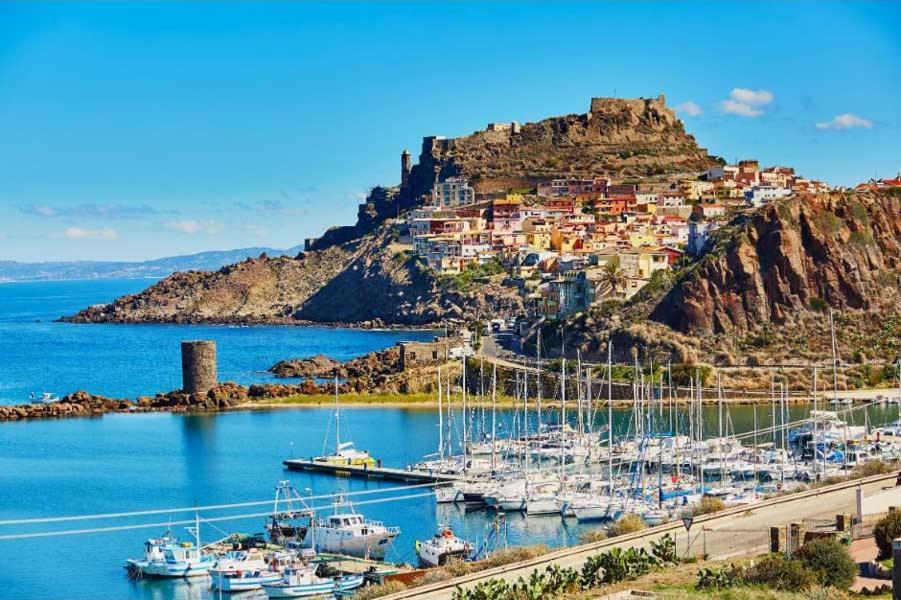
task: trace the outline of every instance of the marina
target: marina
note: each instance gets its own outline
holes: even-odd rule
[[[275,505],[267,501],[258,517],[202,505],[193,516],[202,528],[215,527],[216,546],[205,546],[192,533],[184,540],[165,536],[148,539],[140,576],[132,579],[127,594],[139,599],[160,586],[210,599],[216,592],[251,588],[268,597],[337,588],[341,577],[348,592],[362,574],[385,576],[453,560],[474,560],[502,547],[542,544],[558,547],[578,544],[582,534],[634,513],[651,526],[678,519],[704,497],[718,498],[728,507],[751,506],[774,494],[805,488],[827,478],[840,477],[871,460],[895,461],[901,453],[893,437],[900,424],[897,404],[886,401],[838,408],[818,397],[817,404],[786,404],[776,385],[772,403],[742,407],[695,401],[667,402],[658,385],[636,385],[637,400],[629,410],[587,395],[588,386],[561,386],[559,393],[536,402],[525,400],[534,383],[520,379],[514,408],[497,408],[492,401],[496,374],[488,372],[483,386],[485,398],[468,397],[464,406],[461,386],[442,386],[441,410],[341,409],[335,407],[209,415],[114,415],[103,419],[7,425],[9,431],[67,444],[67,429],[80,439],[91,429],[97,439],[118,439],[119,452],[100,460],[88,445],[70,459],[90,462],[96,475],[119,472],[138,490],[182,472],[184,491],[194,498],[197,484],[220,486],[205,490],[203,497],[249,501],[259,497],[266,480],[282,479]],[[158,447],[161,440],[190,450],[175,472],[165,461],[128,477],[124,459],[146,466],[139,447]],[[79,539],[79,547],[116,539],[117,559],[134,556],[135,532],[125,531]],[[235,564],[252,547],[224,548],[220,543],[237,531],[246,539],[265,539],[263,559]],[[335,457],[351,440],[369,460]],[[158,497],[130,497],[130,508],[160,506]],[[404,436],[404,445],[385,444],[385,431]],[[326,561],[335,572],[327,577],[311,565]],[[238,445],[236,439],[250,440],[266,430],[266,439]],[[40,548],[38,540],[23,539],[22,548]],[[54,543],[64,547],[73,540],[62,533]],[[118,509],[113,488],[109,488],[110,509]],[[248,481],[237,498],[234,481]],[[297,452],[308,453],[309,459],[283,458]],[[42,498],[50,515],[54,496]],[[342,530],[360,542],[344,543]],[[155,571],[157,563],[172,573]]]

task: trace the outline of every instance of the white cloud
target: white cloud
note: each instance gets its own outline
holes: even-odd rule
[[[773,93],[767,90],[752,90],[744,88],[734,88],[730,93],[730,98],[719,102],[718,105],[721,111],[727,114],[732,114],[745,117],[756,117],[764,114],[763,107],[772,103],[775,97]]]
[[[731,99],[741,103],[758,106],[770,104],[774,99],[774,94],[767,90],[752,90],[744,88],[734,88],[729,95]]]
[[[723,113],[732,114],[747,117],[754,117],[762,115],[764,111],[760,109],[744,103],[731,100],[723,100],[718,104]]]
[[[869,120],[850,113],[844,113],[836,116],[831,120],[826,122],[820,122],[816,124],[817,129],[826,130],[842,130],[854,128],[864,128],[869,129],[873,127],[873,123]]]
[[[696,103],[692,101],[687,101],[675,107],[675,111],[680,114],[684,114],[688,116],[698,116],[704,113],[700,106]]]
[[[89,229],[74,226],[67,228],[64,232],[64,237],[71,239],[92,239],[113,240],[118,239],[119,236],[117,231],[111,228]]]
[[[199,233],[214,234],[220,231],[223,227],[218,222],[210,220],[206,221],[188,220],[179,220],[166,223],[165,227],[170,230],[192,235]]]

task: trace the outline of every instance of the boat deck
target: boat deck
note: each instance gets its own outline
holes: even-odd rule
[[[430,482],[443,483],[468,480],[465,476],[459,475],[376,466],[340,464],[303,459],[289,459],[282,462],[288,470],[317,472],[331,474],[337,477],[349,477],[367,479],[379,479],[412,483],[426,483]]]

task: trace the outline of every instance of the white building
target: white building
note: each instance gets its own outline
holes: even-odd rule
[[[710,222],[689,222],[688,241],[686,251],[691,255],[698,256],[703,250],[713,232],[717,230],[720,225]]]
[[[755,186],[745,192],[745,199],[747,203],[755,207],[759,207],[768,202],[791,195],[791,190],[784,188],[773,186]]]
[[[442,208],[454,208],[474,203],[475,201],[475,192],[466,179],[459,177],[451,177],[442,182],[438,182],[434,184],[432,192],[432,203]]]

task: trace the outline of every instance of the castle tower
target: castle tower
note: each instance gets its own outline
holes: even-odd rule
[[[193,341],[182,341],[181,348],[183,387],[183,392],[190,394],[204,394],[217,384],[217,370],[216,347],[215,342],[210,340],[197,340]]]
[[[401,155],[401,185],[402,187],[406,186],[408,181],[409,175],[412,169],[412,164],[411,155],[407,149],[404,149]]]

